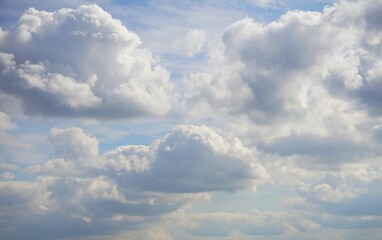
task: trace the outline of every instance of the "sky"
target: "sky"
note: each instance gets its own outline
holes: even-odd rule
[[[379,239],[382,234],[382,13],[382,0],[184,0],[142,1],[100,0],[60,1],[0,0],[0,235],[5,239],[115,240],[126,239],[153,240],[274,239]]]

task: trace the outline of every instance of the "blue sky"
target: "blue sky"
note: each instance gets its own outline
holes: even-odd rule
[[[45,1],[0,1],[0,235],[7,239],[249,239],[379,239],[382,233],[381,189],[382,171],[382,97],[382,1],[331,0],[133,1]]]

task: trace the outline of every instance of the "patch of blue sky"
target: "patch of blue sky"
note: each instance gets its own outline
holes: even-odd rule
[[[297,1],[291,0],[286,0],[284,6],[285,4],[285,9],[305,10],[306,11],[319,11],[323,10],[325,6],[330,5],[334,2],[336,1],[334,0],[301,0]]]

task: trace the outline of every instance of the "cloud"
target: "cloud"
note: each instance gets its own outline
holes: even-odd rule
[[[8,181],[13,179],[14,177],[14,173],[10,172],[3,172],[5,173],[1,173],[0,176],[0,180],[4,181]]]
[[[300,203],[298,208],[305,205],[310,210],[316,211],[319,210],[330,214],[342,216],[374,216],[379,217],[382,213],[377,203],[381,200],[381,192],[378,187],[381,181],[381,170],[379,166],[359,165],[351,165],[337,172],[324,172],[314,183],[300,183],[297,187],[297,191],[303,198],[304,205]],[[368,227],[367,223],[364,227]]]
[[[30,174],[32,180],[22,182],[8,171],[0,176],[5,181],[0,183],[0,208],[5,208],[3,215],[8,217],[0,223],[0,228],[10,238],[23,237],[32,234],[42,239],[46,239],[66,236],[67,237],[112,234],[126,229],[126,225],[136,224],[136,230],[152,221],[159,221],[163,216],[187,207],[198,201],[209,199],[211,194],[216,191],[235,192],[241,190],[251,190],[269,178],[264,168],[258,163],[255,153],[244,146],[238,139],[229,136],[225,138],[212,129],[204,126],[179,125],[166,135],[156,140],[150,145],[133,145],[123,146],[99,155],[98,140],[77,127],[50,129],[49,140],[55,150],[55,159],[23,168],[4,163],[1,167],[5,170],[18,170],[17,175],[22,172]],[[51,231],[44,234],[41,228],[48,225]],[[67,233],[63,234],[58,229],[66,229]],[[11,229],[25,229],[17,232]],[[30,221],[34,215],[36,220]]]
[[[193,57],[202,51],[206,44],[207,39],[207,35],[206,31],[199,29],[190,29],[187,33],[182,41],[178,42],[178,50],[179,52],[183,52],[189,57]]]
[[[210,87],[216,87],[218,92],[226,94],[225,99],[218,101],[214,95],[201,94],[213,107],[226,109],[233,114],[245,113],[256,121],[268,121],[282,115],[286,115],[289,111],[304,110],[304,99],[298,91],[309,91],[310,79],[300,79],[297,74],[300,70],[307,74],[307,70],[319,60],[320,53],[330,46],[323,38],[313,37],[313,33],[319,26],[321,14],[313,12],[289,12],[280,18],[279,21],[264,25],[257,23],[250,19],[245,19],[237,22],[228,27],[222,38],[221,56],[223,63],[227,65],[227,73],[216,77]],[[230,89],[231,85],[237,86],[235,92],[243,93],[245,98],[240,97],[236,100],[236,94]]]
[[[245,114],[257,123],[272,123],[276,121],[284,121],[294,116],[305,115],[308,110],[317,109],[315,94],[319,92],[324,93],[324,101],[336,102],[347,101],[353,103],[346,108],[359,107],[359,103],[363,103],[371,113],[376,111],[378,100],[377,92],[380,84],[378,67],[382,57],[377,50],[381,48],[381,37],[377,29],[378,18],[369,16],[376,16],[380,6],[372,1],[340,1],[332,6],[326,8],[321,12],[297,11],[290,11],[281,16],[278,20],[265,24],[259,23],[249,18],[238,21],[228,27],[221,38],[221,47],[214,47],[212,52],[210,70],[199,76],[196,81],[192,75],[187,84],[191,92],[195,92],[189,99],[197,103],[202,101],[207,103],[213,108],[219,109],[232,114]],[[241,92],[244,96],[237,96],[237,92]],[[204,84],[200,85],[201,80]]]
[[[17,170],[18,168],[18,166],[16,164],[12,163],[6,163],[0,156],[0,170],[4,170],[9,171]]]
[[[193,225],[193,229],[189,230],[192,235],[199,236],[218,236],[222,237],[231,235],[233,231],[238,231],[247,235],[272,235],[285,234],[291,229],[284,221],[286,216],[282,214],[262,213],[255,210],[249,214],[232,213],[222,212],[199,214],[191,215],[191,221],[195,221]],[[264,223],[268,222],[268,224]]]
[[[264,24],[248,18],[236,22],[227,27],[219,41],[210,45],[207,64],[203,72],[190,74],[184,81],[186,98],[192,109],[191,113],[202,118],[209,115],[218,125],[222,121],[229,122],[233,125],[238,124],[247,130],[242,132],[260,151],[286,156],[303,155],[302,162],[306,165],[336,165],[351,161],[360,161],[364,158],[379,155],[380,145],[372,139],[378,138],[378,131],[376,127],[370,132],[362,126],[379,125],[380,107],[379,91],[381,82],[379,67],[382,57],[380,53],[381,37],[378,31],[378,14],[380,7],[375,1],[339,1],[331,6],[325,7],[321,12],[313,11],[288,11],[277,20]],[[233,132],[241,127],[233,126]]]
[[[3,170],[6,171],[13,171],[18,169],[18,165],[15,163],[14,159],[9,156],[15,157],[15,155],[22,154],[27,152],[26,156],[30,157],[33,155],[31,149],[28,149],[31,145],[13,135],[15,130],[19,129],[17,125],[14,123],[9,115],[5,113],[0,111],[0,174]],[[7,172],[4,172],[5,176]]]
[[[259,150],[269,153],[277,154],[283,156],[302,156],[301,162],[305,162],[305,164],[313,163],[316,167],[320,165],[338,165],[354,161],[359,161],[360,159],[372,156],[377,156],[379,153],[378,146],[374,146],[367,142],[353,141],[344,136],[339,135],[335,136],[316,136],[312,134],[306,135],[300,134],[302,135],[293,135],[276,139],[268,143],[263,144],[259,144]]]
[[[8,115],[3,112],[0,112],[0,131],[6,131],[11,130],[16,128],[15,124],[13,123],[12,123],[11,119]]]
[[[25,165],[23,166],[33,164],[47,160],[45,148],[50,146],[46,142],[46,137],[35,133],[25,133],[20,126],[13,121],[9,115],[5,113],[0,111],[0,170],[8,170],[12,171],[18,169],[18,164]]]
[[[56,156],[61,157],[67,160],[71,160],[76,162],[80,165],[85,162],[90,161],[96,162],[98,158],[98,145],[99,143],[97,139],[83,132],[83,129],[73,127],[71,128],[62,129],[58,128],[51,128],[50,133],[49,140],[54,147],[56,151]]]
[[[85,133],[82,129],[74,127],[69,128],[51,128],[49,136],[49,143],[53,146],[55,153],[54,152],[56,158],[37,164],[30,165],[26,168],[26,172],[34,174],[38,176],[67,178],[72,177],[79,177],[82,175],[90,174],[95,171],[91,168],[99,163],[99,141],[94,137]]]
[[[130,185],[136,182],[141,183],[139,187],[145,190],[180,193],[193,192],[228,191],[236,191],[244,189],[255,189],[257,180],[259,183],[268,177],[265,170],[256,160],[256,156],[237,139],[225,139],[210,128],[203,126],[180,125],[174,128],[172,132],[154,142],[151,146],[129,146],[121,147],[103,155],[105,167],[113,172],[117,171],[116,176],[120,176],[118,181],[123,185]]]
[[[33,8],[28,9],[20,18],[17,28],[11,31],[1,31],[0,46],[0,69],[2,77],[0,83],[2,92],[17,97],[22,103],[24,113],[31,115],[40,115],[103,118],[120,118],[144,116],[164,116],[171,108],[171,101],[172,84],[169,79],[169,72],[159,65],[157,61],[148,50],[139,46],[141,42],[138,36],[124,27],[120,21],[112,18],[112,16],[96,5],[84,5],[76,9],[63,9],[53,12],[39,11]]]
[[[225,239],[243,239],[278,238],[281,234],[284,239],[293,239],[298,231],[306,233],[315,232],[320,229],[319,225],[305,216],[299,215],[297,211],[280,211],[276,212],[266,211],[261,211],[253,209],[248,212],[227,212],[221,211],[217,212],[195,213],[178,212],[170,215],[166,220],[169,222],[176,220],[180,228],[184,228],[187,235],[190,239],[208,239],[212,238]]]
[[[325,202],[335,203],[340,202],[346,200],[355,198],[362,194],[363,190],[362,188],[349,189],[348,183],[344,177],[333,174],[328,173],[321,177],[321,179],[317,181],[314,185],[307,185],[303,184],[297,188],[302,195],[306,194],[308,198],[312,199],[312,201]]]

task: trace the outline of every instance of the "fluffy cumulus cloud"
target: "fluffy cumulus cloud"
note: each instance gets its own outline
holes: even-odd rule
[[[28,9],[20,18],[17,28],[9,31],[0,30],[0,55],[1,89],[3,93],[14,96],[21,101],[24,113],[31,115],[70,116],[101,118],[116,118],[146,116],[163,116],[170,110],[172,89],[168,71],[159,65],[157,61],[147,49],[140,47],[141,42],[138,36],[124,27],[119,20],[113,19],[111,15],[96,5],[84,5],[76,9],[63,9],[53,12],[39,11],[33,8]]]
[[[261,182],[267,178],[268,174],[258,161],[255,154],[247,148],[237,139],[227,140],[208,127],[202,126],[194,126],[182,125],[174,128],[174,130],[163,138],[156,141],[150,146],[125,146],[104,154],[105,163],[105,167],[114,172],[120,172],[118,181],[122,181],[124,185],[136,184],[134,182],[139,182],[142,189],[154,191],[173,192],[185,192],[234,191],[245,189],[254,189],[256,186],[256,182]]]
[[[194,113],[206,114],[212,109],[223,114],[245,119],[246,124],[254,125],[256,130],[253,140],[265,151],[285,155],[307,155],[326,163],[335,163],[359,159],[361,155],[367,154],[378,155],[380,146],[374,142],[373,138],[378,136],[380,109],[378,95],[380,82],[381,38],[379,24],[380,1],[339,1],[325,8],[321,12],[305,11],[289,11],[276,20],[266,24],[260,23],[248,18],[235,22],[226,29],[221,39],[210,49],[208,69],[200,73],[193,73],[185,81],[186,97],[193,105]]]
[[[257,122],[281,119],[283,120],[291,114],[296,115],[304,113],[309,109],[316,107],[316,95],[329,92],[327,97],[340,98],[339,92],[342,90],[350,94],[366,85],[366,75],[361,76],[361,56],[376,57],[374,51],[368,51],[369,44],[374,44],[378,48],[378,36],[374,36],[374,43],[368,43],[365,38],[369,33],[367,26],[356,26],[366,18],[369,9],[373,8],[373,4],[360,4],[344,2],[337,6],[325,8],[323,12],[290,11],[283,15],[276,21],[266,24],[258,23],[251,19],[240,20],[227,28],[221,40],[221,46],[217,52],[214,61],[219,61],[227,65],[226,72],[208,73],[190,81],[195,82],[203,81],[211,90],[201,89],[196,96],[190,96],[197,101],[206,101],[214,107],[220,108],[231,113],[242,113],[247,115]],[[344,5],[349,7],[360,8],[356,17],[348,11],[343,9]],[[234,85],[237,92],[242,93],[242,97],[233,97],[237,93],[231,90]],[[365,67],[367,71],[375,72],[372,64]],[[352,25],[346,20],[354,17]],[[192,83],[190,87],[199,87]],[[332,40],[327,41],[330,35]]]

